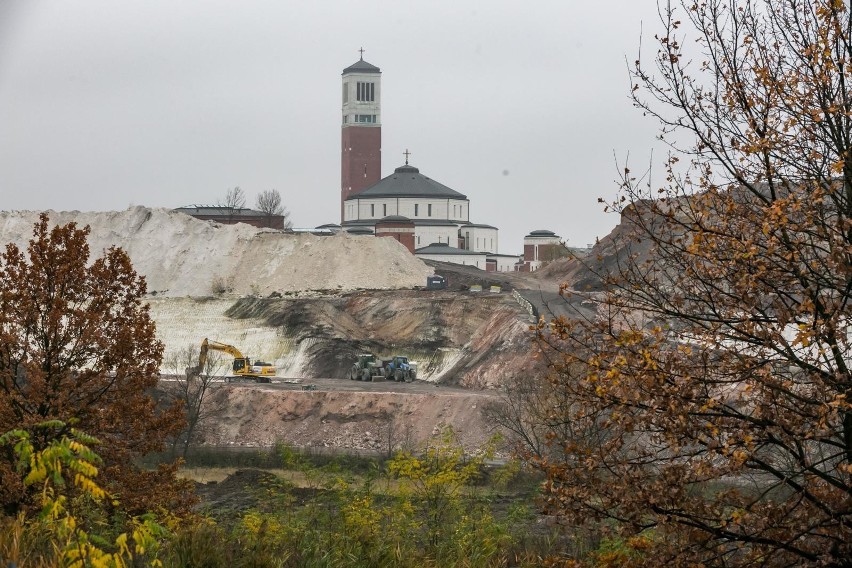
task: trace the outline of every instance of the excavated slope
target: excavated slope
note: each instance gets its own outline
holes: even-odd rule
[[[474,448],[491,435],[493,426],[482,417],[481,407],[496,396],[493,389],[502,379],[541,373],[533,354],[527,314],[508,293],[468,292],[461,282],[489,284],[495,276],[479,271],[452,279],[453,289],[441,291],[418,290],[433,271],[393,239],[284,233],[240,224],[231,226],[198,220],[169,210],[134,207],[122,212],[48,212],[52,223],[90,225],[89,245],[93,258],[112,245],[128,252],[135,269],[147,279],[151,314],[156,323],[158,338],[165,344],[164,373],[180,375],[196,361],[200,341],[205,337],[237,346],[247,355],[272,362],[278,367],[278,382],[292,378],[324,382],[318,391],[303,391],[293,385],[253,385],[218,383],[207,404],[211,419],[204,425],[196,442],[219,446],[264,446],[280,441],[299,446],[381,450],[388,447],[422,443],[442,425],[450,425],[460,433],[467,447]],[[346,371],[363,351],[381,356],[405,355],[419,363],[419,382],[396,385],[393,391],[346,380]],[[39,212],[0,212],[0,243],[12,242],[25,249]]]

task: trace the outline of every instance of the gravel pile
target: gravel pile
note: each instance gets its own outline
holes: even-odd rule
[[[128,253],[137,272],[146,276],[149,294],[168,297],[224,295],[233,296],[282,294],[315,290],[398,289],[422,286],[433,271],[393,239],[349,235],[319,236],[308,233],[288,233],[267,229],[259,229],[245,224],[223,225],[209,221],[202,221],[174,211],[136,206],[120,212],[48,212],[51,223],[65,224],[69,222],[91,226],[89,242],[92,259],[99,256],[103,250],[113,245],[121,247]],[[0,212],[0,244],[12,242],[25,249],[40,212],[32,211]]]

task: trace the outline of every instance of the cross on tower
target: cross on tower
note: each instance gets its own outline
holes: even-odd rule
[[[365,50],[364,50],[362,46],[359,50],[360,54],[360,59],[363,60],[363,54]]]
[[[402,153],[405,155],[405,165],[408,165],[409,163],[409,157],[410,153],[407,148],[405,152]]]

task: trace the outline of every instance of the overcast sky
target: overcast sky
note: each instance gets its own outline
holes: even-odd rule
[[[659,29],[655,0],[449,1],[264,1],[84,0],[76,1],[0,0],[0,210],[122,210],[132,205],[172,208],[190,204],[213,204],[235,185],[245,190],[250,207],[261,190],[278,189],[297,228],[339,221],[340,171],[341,73],[365,48],[364,59],[382,69],[383,177],[404,162],[404,149],[423,174],[468,196],[472,221],[498,226],[501,253],[521,253],[523,236],[534,229],[550,229],[579,247],[607,234],[619,219],[603,212],[597,197],[612,198],[617,192],[615,159],[648,162],[657,126],[630,105],[627,62],[636,59],[641,33],[646,39]]]

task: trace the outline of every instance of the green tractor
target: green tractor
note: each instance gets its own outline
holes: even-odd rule
[[[374,377],[384,377],[384,372],[382,366],[381,361],[372,354],[360,354],[358,358],[357,362],[353,364],[347,376],[351,380],[368,381],[372,381]]]

